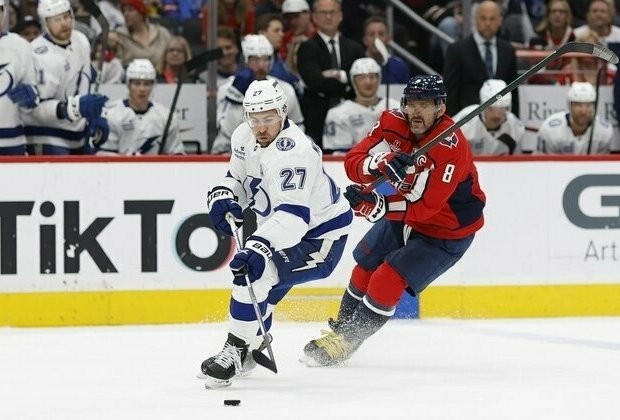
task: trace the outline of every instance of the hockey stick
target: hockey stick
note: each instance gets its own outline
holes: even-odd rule
[[[108,40],[109,28],[109,23],[94,0],[82,0],[81,3],[88,12],[94,17],[101,27],[102,31],[100,35],[101,39],[101,50],[97,62],[97,66],[98,66],[94,89],[94,93],[98,93],[102,78],[104,58]]]
[[[588,43],[578,42],[571,42],[565,44],[547,56],[509,84],[494,96],[490,98],[475,109],[469,114],[440,133],[410,156],[410,166],[414,164],[417,158],[445,139],[448,138],[461,127],[481,113],[506,94],[512,91],[522,83],[543,68],[550,62],[567,53],[583,53],[592,55],[616,65],[619,61],[618,56],[612,51],[605,47]],[[387,176],[381,176],[364,188],[363,192],[368,193],[387,180]]]
[[[177,77],[177,84],[167,119],[162,136],[162,140],[160,144],[158,154],[162,154],[164,150],[166,143],[173,115],[176,109],[176,106],[180,92],[184,77],[193,73],[204,67],[208,62],[223,58],[223,50],[219,48],[208,50],[198,55],[185,63],[181,70],[180,74]]]
[[[390,56],[388,51],[384,43],[378,37],[374,39],[374,44],[378,51],[382,57],[383,63],[385,64],[386,74],[386,82],[385,80],[386,88],[386,109],[389,109],[389,101],[390,95],[389,97],[390,84],[389,80],[390,74],[390,69],[389,60]]]
[[[602,74],[606,69],[605,63],[597,72],[597,76],[595,90],[595,102],[593,115],[592,120],[592,125],[589,137],[588,145],[587,150],[587,155],[590,155],[592,146],[594,130],[595,130],[597,111],[598,111],[599,95],[600,82]]]
[[[277,373],[277,368],[271,344],[262,316],[251,282],[246,272],[245,277],[246,285],[249,293],[263,339],[270,357],[265,356],[263,353],[257,350],[252,350],[252,355],[256,363],[276,373]],[[243,249],[242,242],[239,232],[232,215],[228,212],[226,219],[233,233],[238,253]]]

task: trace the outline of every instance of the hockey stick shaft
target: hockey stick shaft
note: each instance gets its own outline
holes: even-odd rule
[[[257,350],[252,350],[252,355],[256,363],[276,373],[277,373],[277,368],[269,337],[263,320],[263,316],[259,307],[252,284],[247,274],[244,276],[247,288],[257,319],[261,333],[269,355],[269,358]],[[226,219],[233,233],[237,249],[239,252],[243,247],[241,238],[233,217],[230,213],[227,213]]]
[[[529,69],[509,84],[494,96],[490,98],[460,120],[444,130],[431,140],[416,151],[411,157],[411,162],[415,162],[418,157],[426,153],[430,149],[445,139],[449,137],[468,122],[479,115],[494,103],[508,93],[512,91],[551,62],[561,56],[568,53],[585,53],[598,57],[614,64],[618,63],[618,58],[614,52],[604,47],[592,44],[580,42],[571,42],[565,44],[544,58],[538,63]],[[364,188],[364,193],[370,192],[387,180],[387,176],[381,176]]]
[[[93,93],[98,93],[102,78],[104,57],[107,46],[109,29],[109,23],[94,0],[82,0],[81,3],[84,7],[97,21],[101,27],[102,32],[100,36],[101,38],[101,50],[97,62],[98,68]]]
[[[158,154],[162,154],[166,145],[168,134],[172,120],[173,114],[176,110],[176,106],[183,82],[183,79],[186,74],[191,74],[196,72],[199,70],[209,62],[221,58],[223,55],[223,51],[220,47],[215,49],[208,50],[198,55],[185,63],[181,70],[181,72],[178,76],[177,84],[171,105],[166,122],[162,136],[162,140],[160,144]]]
[[[596,77],[597,77],[596,81],[595,92],[595,101],[594,110],[592,118],[591,128],[589,138],[587,150],[587,155],[591,155],[591,151],[596,122],[596,118],[598,110],[599,97],[600,83],[603,72],[606,70],[606,65],[604,64],[598,71]]]

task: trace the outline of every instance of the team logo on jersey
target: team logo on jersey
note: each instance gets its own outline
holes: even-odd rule
[[[13,88],[14,80],[13,75],[4,67],[8,67],[8,63],[4,64],[0,64],[0,97],[7,93],[11,89]]]
[[[44,45],[42,46],[37,47],[34,51],[36,54],[43,54],[47,52],[48,51],[48,47]]]
[[[416,158],[416,166],[419,167],[423,167],[425,166],[427,162],[427,158],[426,155],[422,155]]]
[[[458,137],[454,134],[453,134],[449,137],[447,137],[442,140],[439,144],[440,144],[451,149],[457,146],[458,142]]]
[[[287,137],[280,137],[276,142],[276,146],[279,150],[283,151],[287,151],[292,149],[295,145],[295,141],[291,138]]]

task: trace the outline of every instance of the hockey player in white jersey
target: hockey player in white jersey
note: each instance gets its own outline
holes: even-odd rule
[[[549,154],[570,154],[574,155],[603,154],[610,153],[613,130],[611,124],[598,116],[594,116],[596,94],[593,86],[587,82],[573,82],[567,94],[569,112],[560,112],[550,115],[542,124],[538,132],[538,152]]]
[[[230,264],[234,278],[230,307],[228,339],[220,353],[205,360],[200,367],[206,378],[206,388],[217,388],[230,385],[235,376],[248,371],[254,364],[250,352],[261,344],[262,336],[257,336],[258,325],[245,281],[244,274],[251,281],[267,330],[271,326],[273,308],[295,284],[328,277],[332,272],[341,258],[352,216],[348,203],[333,180],[324,172],[321,151],[287,115],[287,98],[277,80],[253,81],[247,90],[243,103],[245,123],[241,124],[232,135],[232,153],[227,174],[222,184],[212,189],[208,194],[207,203],[211,221],[216,228],[230,235],[232,231],[226,220],[226,215],[231,213],[239,227],[243,222],[243,208],[249,207],[256,214],[258,228],[247,240],[243,249],[234,256]]]
[[[26,40],[16,34],[8,32],[9,0],[0,1],[0,111],[0,155],[26,155],[26,140],[25,131],[20,113],[37,106],[39,100],[34,79],[34,67],[30,45]]]
[[[85,152],[85,135],[87,122],[99,116],[106,100],[105,96],[89,94],[94,72],[91,65],[90,54],[90,46],[85,36],[80,32],[73,30],[74,18],[72,9],[68,0],[40,0],[37,11],[43,28],[43,34],[32,41],[31,46],[34,57],[36,82],[41,102],[31,113],[24,116],[30,152],[34,150],[43,154],[81,154]]]
[[[511,93],[507,93],[479,115],[460,128],[469,142],[473,155],[509,155],[521,153],[521,147],[525,130],[523,123],[510,111],[512,97]],[[506,87],[506,83],[502,80],[496,79],[489,79],[484,82],[479,92],[481,104],[485,102]],[[454,121],[458,121],[468,115],[480,105],[474,104],[464,108],[453,117]]]
[[[326,153],[345,153],[366,136],[375,124],[383,111],[387,109],[399,108],[399,102],[389,98],[379,98],[377,92],[381,82],[381,68],[373,58],[365,57],[354,61],[349,72],[351,82],[356,94],[355,100],[346,100],[328,111],[324,127],[323,142],[323,148]]]
[[[231,154],[231,136],[233,132],[243,121],[243,109],[242,104],[245,93],[251,82],[255,80],[277,80],[286,95],[288,102],[288,117],[304,131],[302,112],[293,86],[286,82],[269,75],[273,60],[273,47],[265,35],[246,35],[243,39],[241,45],[246,67],[240,70],[218,89],[218,107],[217,111],[218,125],[218,132],[211,150],[212,154]]]
[[[126,73],[129,94],[127,99],[121,99],[108,102],[101,117],[94,120],[90,129],[93,144],[96,154],[144,155],[155,155],[159,153],[169,112],[168,108],[157,102],[151,101],[156,75],[155,69],[149,59],[135,59],[128,65]],[[173,115],[164,146],[161,154],[184,154],[183,145],[180,138],[179,126],[177,116]]]

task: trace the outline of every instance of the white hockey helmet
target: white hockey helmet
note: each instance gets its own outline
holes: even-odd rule
[[[596,93],[594,88],[591,83],[587,82],[573,82],[567,94],[567,98],[569,102],[596,102]]]
[[[154,82],[156,78],[156,73],[155,69],[150,60],[146,59],[135,59],[129,63],[126,72],[126,79],[128,84],[132,80],[149,80]]]
[[[489,79],[485,81],[480,89],[479,94],[481,104],[493,97],[499,92],[507,86],[505,81],[497,79]],[[491,107],[501,108],[505,108],[510,109],[512,101],[512,96],[510,92],[508,92],[499,99],[494,102]]]
[[[264,56],[273,57],[274,49],[268,38],[264,35],[249,34],[244,37],[241,43],[242,51],[246,64],[248,61],[250,56]]]
[[[275,109],[282,120],[283,125],[287,114],[287,97],[283,90],[277,81],[273,79],[266,80],[256,80],[251,83],[247,90],[243,101],[244,115],[245,120],[248,121],[250,113],[261,112]]]
[[[350,79],[352,82],[355,76],[363,74],[378,74],[380,81],[381,73],[381,68],[377,62],[373,59],[369,57],[364,57],[355,60],[352,65],[349,71]]]
[[[46,19],[59,15],[66,12],[70,12],[73,20],[74,20],[73,10],[69,1],[70,0],[40,0],[37,9],[37,13],[44,31],[49,33],[47,26]]]

